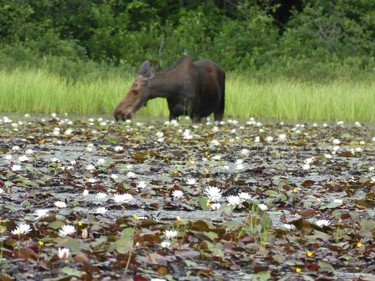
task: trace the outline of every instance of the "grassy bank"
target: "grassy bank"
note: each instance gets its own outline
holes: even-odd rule
[[[291,80],[281,79],[270,82],[262,82],[254,81],[243,75],[228,73],[227,78],[226,95],[226,108],[225,113],[227,117],[244,118],[252,117],[261,118],[274,118],[284,120],[328,120],[365,121],[370,122],[375,121],[375,82],[365,81],[358,82],[337,80],[329,83],[304,83]],[[96,114],[111,113],[116,105],[126,92],[134,77],[134,73],[127,76],[114,76],[110,78],[71,83],[58,76],[43,71],[27,70],[18,69],[14,71],[0,71],[0,112],[43,113],[63,113]],[[137,114],[141,115],[168,116],[166,101],[162,99],[157,99],[152,101]]]

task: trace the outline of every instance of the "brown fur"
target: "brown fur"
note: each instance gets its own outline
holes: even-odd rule
[[[156,73],[151,69],[148,60],[142,64],[138,75],[134,81],[127,94],[119,103],[114,112],[114,116],[116,120],[123,120],[131,118],[140,108],[146,104],[149,99],[160,97],[166,98],[167,100],[170,113],[169,120],[176,119],[182,115],[189,115],[194,122],[200,122],[202,117],[206,117],[213,113],[215,121],[221,121],[224,113],[225,93],[225,71],[217,64],[208,60],[202,60],[194,62],[187,56],[183,56],[167,71]]]

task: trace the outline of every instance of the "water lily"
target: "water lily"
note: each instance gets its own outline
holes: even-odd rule
[[[58,250],[57,254],[60,259],[66,259],[68,258],[70,254],[70,250],[67,248],[58,248]]]
[[[241,155],[246,157],[247,156],[249,155],[250,151],[247,149],[242,149],[240,153],[241,153]]]
[[[105,214],[108,210],[104,207],[98,207],[95,212],[95,213],[100,214]]]
[[[63,224],[62,229],[59,230],[59,236],[64,237],[68,235],[74,234],[76,231],[75,227],[72,225],[64,225]]]
[[[23,168],[19,165],[16,165],[16,164],[12,166],[11,169],[13,171],[21,171],[22,169]]]
[[[238,196],[231,195],[227,197],[226,198],[228,202],[228,205],[231,206],[235,207],[241,204],[241,198]]]
[[[161,247],[164,248],[169,248],[171,245],[172,244],[168,241],[164,241],[160,243]]]
[[[17,145],[16,145],[12,147],[12,150],[15,151],[19,151],[20,149],[21,148]]]
[[[327,220],[318,220],[314,223],[320,227],[325,226],[331,225],[329,224],[331,223]]]
[[[0,194],[4,193],[4,189],[2,188],[0,188]]]
[[[69,128],[65,130],[64,135],[66,135],[67,136],[72,134],[73,130],[72,128]]]
[[[186,129],[183,133],[183,138],[185,139],[189,139],[187,140],[192,139],[193,139],[193,135],[192,135],[190,130]]]
[[[87,165],[85,168],[87,169],[85,170],[91,171],[95,170],[95,166],[91,164]]]
[[[287,137],[286,138],[286,134],[280,134],[278,137],[279,141],[283,142],[286,141]]]
[[[222,194],[220,189],[216,187],[208,186],[205,190],[206,195],[210,201],[217,201],[221,199]]]
[[[114,197],[114,201],[117,203],[127,203],[131,201],[132,199],[133,201],[133,195],[126,193],[124,194],[115,194]]]
[[[97,160],[97,164],[100,165],[104,165],[106,161],[104,161],[106,160],[101,158]]]
[[[250,194],[246,192],[240,192],[242,193],[238,193],[239,198],[243,201],[251,200],[252,198]]]
[[[11,232],[12,234],[20,236],[20,235],[29,233],[31,230],[31,228],[29,224],[25,224],[21,223],[23,224],[18,224],[18,226]]]
[[[96,194],[97,199],[101,200],[107,197],[107,194],[103,192],[100,192]]]
[[[135,178],[138,176],[133,172],[129,171],[127,174],[127,177],[130,178]]]
[[[178,231],[174,230],[165,230],[164,233],[167,239],[171,239],[175,238],[178,234]]]
[[[176,199],[181,198],[185,195],[184,194],[181,190],[174,190],[172,193],[172,196]]]
[[[258,208],[263,211],[266,211],[268,208],[268,206],[264,204],[258,204]]]
[[[145,181],[140,181],[139,183],[138,181],[137,187],[140,188],[146,188],[147,185]]]
[[[282,224],[282,227],[288,230],[293,230],[297,228],[292,224]]]
[[[53,204],[57,207],[60,208],[66,208],[67,206],[67,204],[65,202],[61,201],[57,201]]]
[[[21,162],[25,162],[29,160],[30,159],[26,156],[21,156],[17,159]]]
[[[85,189],[82,194],[83,196],[87,196],[89,194],[89,190]]]
[[[117,152],[123,151],[125,149],[121,146],[115,146],[114,150]]]
[[[267,140],[265,141],[269,143],[273,141],[273,137],[272,136],[268,136],[264,139]]]
[[[309,170],[311,167],[309,164],[305,163],[302,167],[303,170]]]
[[[335,139],[331,142],[335,145],[339,145],[341,143],[339,139]]]
[[[215,211],[220,209],[221,208],[221,204],[219,203],[212,203],[211,205],[210,203],[210,208]]]
[[[47,216],[49,211],[48,209],[39,209],[35,210],[35,213],[34,213],[36,216],[35,220],[38,220]]]
[[[189,178],[186,183],[189,185],[192,185],[196,184],[196,179],[190,178]]]

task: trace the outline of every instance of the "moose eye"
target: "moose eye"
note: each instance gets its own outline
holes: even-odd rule
[[[133,90],[133,94],[136,95],[138,95],[139,91],[137,90]]]

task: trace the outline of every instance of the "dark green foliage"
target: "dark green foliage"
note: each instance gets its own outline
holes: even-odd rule
[[[56,63],[55,72],[63,75],[73,70],[67,66],[63,72],[64,65],[93,63],[106,64],[114,66],[138,67],[146,59],[151,60],[156,67],[165,68],[169,66],[186,50],[193,58],[206,58],[215,60],[228,70],[246,71],[253,75],[268,79],[277,76],[292,76],[304,79],[319,79],[336,78],[343,75],[351,76],[356,72],[373,73],[375,62],[375,2],[370,0],[353,1],[349,0],[319,1],[295,0],[291,1],[242,0],[234,1],[218,0],[214,1],[132,0],[123,1],[117,0],[1,0],[0,11],[0,64],[6,67],[23,65],[41,67],[47,60]]]

